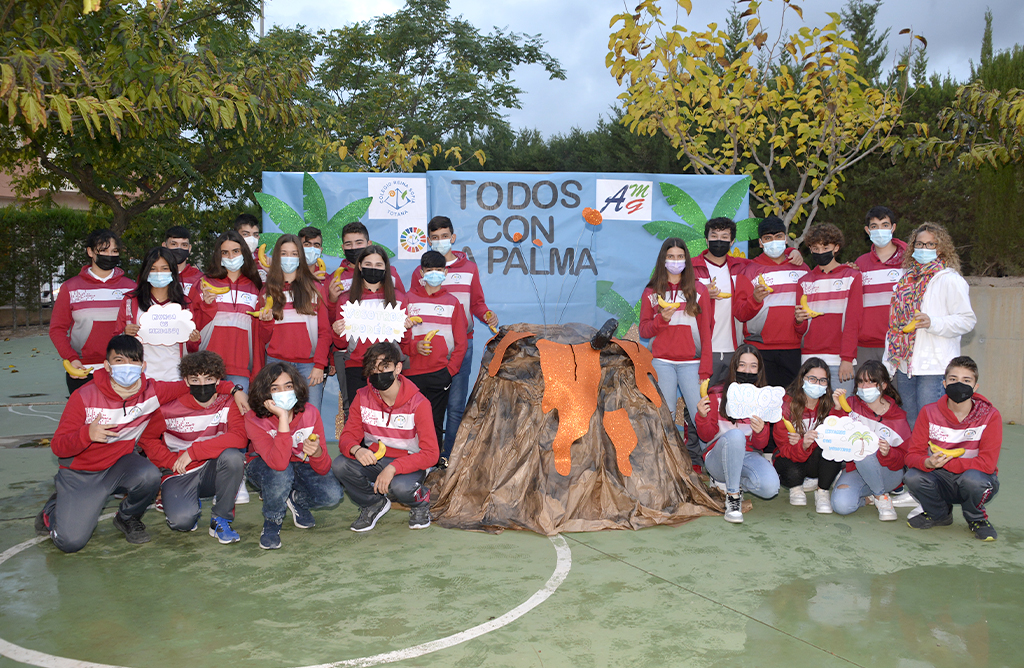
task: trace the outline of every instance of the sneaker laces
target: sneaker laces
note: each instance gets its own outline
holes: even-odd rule
[[[742,504],[742,499],[741,495],[727,495],[726,500],[726,505],[727,511],[732,512],[740,512]]]
[[[122,520],[129,533],[145,531],[145,526],[139,517],[132,516]]]

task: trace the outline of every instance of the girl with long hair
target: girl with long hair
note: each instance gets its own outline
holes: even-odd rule
[[[689,251],[681,238],[669,238],[663,244],[657,257],[652,277],[641,297],[640,337],[652,339],[650,346],[660,389],[674,418],[677,396],[681,393],[687,408],[687,428],[693,433],[695,428],[691,419],[700,400],[700,384],[712,376],[712,324],[713,310],[707,288],[696,279]],[[700,446],[694,438],[687,443],[693,463],[700,462]]]
[[[806,506],[806,497],[802,486],[805,478],[817,479],[818,487],[815,491],[815,507],[817,513],[833,513],[829,489],[843,468],[843,463],[824,459],[820,449],[815,442],[817,435],[816,429],[830,415],[842,416],[846,414],[835,403],[828,364],[820,358],[812,357],[802,364],[794,381],[789,387],[783,403],[783,420],[772,427],[777,450],[774,459],[774,465],[779,475],[781,485],[789,488],[790,504],[796,506]],[[788,432],[786,421],[794,428],[794,432]]]
[[[724,385],[712,387],[707,395],[697,405],[696,429],[700,440],[709,443],[703,453],[704,464],[713,481],[725,486],[726,506],[725,520],[734,523],[742,523],[742,494],[744,490],[766,499],[774,497],[779,491],[779,476],[770,463],[761,454],[768,441],[771,427],[759,417],[736,419],[729,416],[727,410],[727,392],[732,383],[744,383],[762,387],[766,384],[762,358],[759,350],[748,344],[740,344],[731,359]]]
[[[184,311],[189,311],[189,303],[184,294],[179,280],[176,259],[169,249],[162,247],[153,247],[146,253],[140,270],[136,289],[125,295],[118,312],[115,333],[137,336],[140,330],[140,317],[154,305],[178,304]],[[185,342],[168,346],[143,343],[147,376],[158,381],[181,381],[178,364],[187,351]],[[201,340],[198,330],[193,330],[188,345],[193,346]]]

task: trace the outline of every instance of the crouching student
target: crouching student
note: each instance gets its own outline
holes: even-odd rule
[[[141,519],[160,489],[160,472],[154,464],[134,452],[136,443],[158,408],[188,393],[189,387],[183,381],[164,383],[146,378],[142,343],[132,336],[120,335],[109,340],[104,365],[93,373],[93,380],[71,395],[50,445],[61,466],[55,477],[56,490],[37,517],[35,526],[37,533],[50,536],[54,544],[64,552],[75,552],[85,547],[93,532],[110,494],[125,494],[112,523],[133,545],[148,542],[150,538]],[[247,410],[246,394],[238,391],[235,400],[241,410]],[[223,381],[218,387],[219,392],[232,392],[232,384]]]
[[[999,411],[983,396],[975,392],[979,379],[977,363],[970,357],[960,356],[953,359],[946,368],[943,381],[945,396],[938,401],[923,407],[914,426],[906,459],[908,469],[905,475],[906,484],[924,511],[908,519],[911,528],[925,529],[952,524],[952,507],[959,504],[964,517],[976,538],[985,541],[996,541],[997,533],[988,518],[985,506],[999,490],[997,465],[1002,443],[1002,423]],[[931,449],[932,444],[944,450]]]
[[[172,531],[196,531],[201,513],[201,499],[215,497],[208,533],[224,545],[239,541],[241,536],[230,527],[234,517],[236,493],[243,481],[244,451],[248,442],[242,415],[229,394],[217,393],[217,384],[226,378],[225,364],[220,356],[211,351],[202,351],[184,356],[179,365],[180,374],[189,387],[189,393],[160,408],[155,414],[139,441],[148,459],[162,470],[161,496],[166,520]]]
[[[246,433],[252,444],[245,476],[262,492],[264,524],[259,545],[265,550],[281,548],[280,533],[286,511],[291,511],[294,525],[302,530],[316,526],[311,509],[335,506],[342,500],[342,490],[336,479],[330,475],[331,461],[326,449],[325,434],[320,413],[309,401],[309,389],[303,376],[293,365],[285,362],[272,362],[259,371],[251,383],[250,399],[252,410],[245,417]]]
[[[844,412],[835,406],[831,384],[829,366],[820,358],[812,357],[802,364],[793,383],[789,386],[783,405],[783,421],[774,425],[774,439],[778,449],[774,461],[781,485],[789,488],[790,505],[805,506],[807,502],[803,487],[805,478],[817,479],[817,488],[815,492],[815,508],[818,513],[829,514],[833,512],[829,490],[843,468],[843,463],[824,459],[820,448],[815,441],[817,437],[816,429],[830,415],[843,416]]]
[[[851,410],[850,416],[865,422],[876,422],[898,435],[902,442],[899,446],[880,436],[878,452],[862,460],[846,463],[846,470],[838,478],[832,498],[833,509],[840,515],[849,515],[864,505],[871,495],[881,521],[894,521],[898,518],[889,493],[902,485],[905,454],[910,437],[910,428],[897,391],[892,385],[890,377],[883,364],[876,360],[869,360],[858,367],[855,379],[856,395],[848,400]],[[837,402],[844,391],[837,389],[833,396]]]
[[[748,383],[760,387],[765,387],[765,375],[759,350],[748,344],[741,344],[732,356],[724,385],[713,387],[697,406],[696,430],[701,441],[708,444],[703,453],[704,465],[713,480],[724,484],[726,493],[726,506],[725,521],[733,523],[742,523],[742,494],[744,490],[766,499],[777,496],[780,484],[779,477],[772,465],[761,454],[768,441],[770,428],[761,418],[733,419],[727,414],[727,391],[732,383]]]
[[[393,343],[381,342],[369,347],[364,356],[364,370],[370,384],[358,390],[353,398],[347,422],[339,440],[340,455],[335,459],[332,467],[334,474],[360,509],[360,514],[350,527],[355,532],[368,532],[391,507],[389,495],[410,508],[409,529],[420,529],[430,527],[429,490],[422,484],[427,472],[438,460],[438,445],[429,402],[410,380],[401,376],[402,367],[400,350]]]

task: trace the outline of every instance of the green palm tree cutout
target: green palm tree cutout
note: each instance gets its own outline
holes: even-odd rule
[[[620,338],[626,335],[632,325],[639,323],[641,307],[639,299],[633,306],[612,288],[613,282],[598,280],[596,290],[596,305],[617,318],[619,323],[615,335]]]
[[[864,455],[866,444],[871,439],[871,433],[868,431],[862,431],[860,432],[854,432],[848,437],[852,447],[859,442],[861,445],[861,449],[857,456]]]
[[[268,214],[271,220],[281,229],[282,233],[261,233],[261,242],[266,244],[268,249],[272,248],[281,234],[297,234],[305,225],[319,228],[323,234],[323,253],[328,256],[343,257],[342,230],[347,223],[360,220],[368,211],[372,197],[358,199],[348,204],[328,219],[326,204],[321,188],[310,174],[303,173],[303,212],[302,216],[286,203],[275,196],[264,193],[256,193],[255,196],[260,205]],[[377,243],[384,248],[390,258],[396,255],[388,246]]]
[[[673,210],[686,224],[673,221],[652,221],[642,227],[662,241],[671,237],[683,238],[691,255],[696,255],[707,248],[704,231],[708,219],[701,208],[693,198],[677,186],[666,182],[660,182],[661,193]],[[751,182],[751,177],[747,176],[733,184],[723,195],[715,206],[711,217],[725,217],[735,220]],[[747,241],[757,238],[757,228],[760,218],[746,218],[737,221],[737,230],[736,241]]]

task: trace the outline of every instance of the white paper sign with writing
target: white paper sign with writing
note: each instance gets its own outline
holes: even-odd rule
[[[832,461],[860,461],[873,454],[878,450],[878,438],[868,425],[849,416],[838,417],[830,414],[815,430],[817,434],[816,442],[822,450],[822,456]]]
[[[174,303],[164,305],[152,304],[148,310],[140,313],[138,322],[140,329],[137,335],[142,342],[149,345],[172,346],[187,342],[192,332],[196,329],[191,312]]]
[[[383,341],[399,342],[405,333],[406,309],[402,307],[400,302],[393,306],[380,300],[369,300],[346,303],[342,307],[342,316],[345,322],[345,334],[351,342],[366,341],[372,343]]]
[[[752,384],[742,383],[732,383],[727,390],[726,412],[732,419],[742,419],[756,416],[770,423],[779,422],[782,418],[782,402],[785,395],[785,389],[781,387],[766,387],[760,388]]]
[[[889,443],[891,447],[899,447],[905,440],[895,431],[881,422],[873,419],[862,417],[855,411],[848,414],[851,418],[860,422],[874,433],[880,440],[883,439]]]

